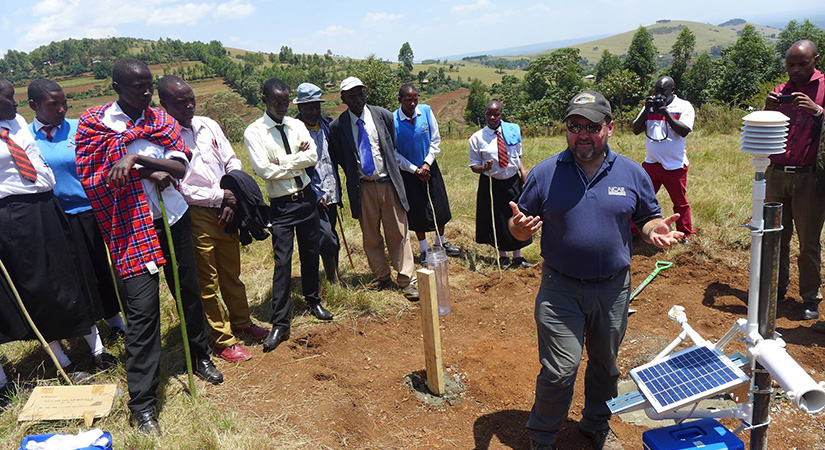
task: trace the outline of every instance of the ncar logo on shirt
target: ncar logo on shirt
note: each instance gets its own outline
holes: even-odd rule
[[[612,196],[626,196],[625,189],[624,187],[619,187],[609,186],[608,189],[608,194]]]

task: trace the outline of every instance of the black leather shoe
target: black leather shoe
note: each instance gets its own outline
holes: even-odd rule
[[[505,269],[509,267],[511,262],[510,258],[506,256],[502,256],[500,257],[499,258],[499,263],[501,267]]]
[[[103,341],[104,345],[108,347],[115,345],[117,342],[125,340],[125,331],[116,327],[112,327],[107,337]]]
[[[100,354],[95,356],[94,359],[96,369],[100,371],[107,371],[116,368],[118,364],[117,358],[106,352]]]
[[[268,336],[264,339],[263,344],[263,351],[268,352],[273,350],[277,348],[280,343],[284,342],[289,339],[290,334],[290,330],[287,328],[277,327],[273,327]]]
[[[138,431],[147,434],[161,435],[161,431],[157,420],[157,416],[153,406],[150,406],[138,412],[132,412],[130,420],[130,424],[134,427],[138,429]]]
[[[224,379],[223,375],[214,364],[209,357],[205,357],[196,361],[194,365],[194,373],[200,378],[214,385],[222,383]]]
[[[818,303],[812,302],[803,302],[803,313],[802,320],[809,320],[818,319],[820,316],[818,309],[819,306]]]
[[[447,255],[448,256],[452,257],[456,257],[460,256],[461,252],[460,248],[452,245],[448,242],[444,242],[443,247],[444,248]]]
[[[320,303],[316,303],[308,305],[308,308],[310,312],[316,319],[326,321],[331,321],[334,317],[332,313],[323,307]]]
[[[93,375],[87,372],[82,370],[73,362],[67,366],[63,367],[64,372],[65,372],[73,384],[78,385],[88,384],[94,377]]]
[[[0,410],[3,410],[9,404],[13,397],[15,393],[14,388],[11,382],[7,382],[0,390]]]
[[[512,260],[512,262],[509,267],[515,268],[526,269],[532,267],[532,264],[526,261],[525,258],[521,257],[517,257]]]

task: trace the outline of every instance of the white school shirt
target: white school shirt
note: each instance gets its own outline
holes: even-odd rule
[[[518,173],[520,162],[520,158],[522,151],[522,145],[520,142],[513,145],[506,144],[509,161],[506,167],[500,167],[498,163],[498,145],[497,136],[488,125],[473,134],[469,140],[469,154],[470,166],[477,165],[484,165],[485,161],[493,159],[493,166],[489,173],[493,178],[501,180],[506,180],[511,178]],[[496,130],[501,132],[501,126]]]
[[[0,120],[0,128],[8,129],[11,140],[19,145],[26,153],[37,173],[35,183],[22,178],[5,141],[0,140],[0,199],[13,195],[22,195],[46,192],[52,190],[55,184],[54,174],[43,157],[38,146],[32,137],[24,118],[18,113],[14,119]]]
[[[175,159],[184,163],[188,172],[189,164],[187,156],[181,151],[168,151],[145,139],[137,139],[126,145],[127,152],[159,159]],[[162,193],[168,220],[170,226],[176,223],[188,210],[188,206],[183,196],[174,186],[169,185]],[[127,123],[132,120],[120,107],[116,100],[104,112],[101,123],[116,132],[121,133],[127,131]],[[141,179],[141,181],[145,196],[149,204],[149,209],[153,221],[162,218],[162,214],[155,183],[147,179]],[[144,120],[144,113],[133,123],[136,125]],[[136,163],[135,168],[142,167]]]

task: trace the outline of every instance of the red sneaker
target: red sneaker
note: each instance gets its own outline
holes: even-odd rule
[[[265,338],[269,335],[270,330],[253,324],[253,325],[241,330],[241,333],[245,334],[250,337],[256,340],[260,340]]]
[[[229,362],[236,362],[245,361],[251,359],[252,355],[245,349],[240,345],[240,344],[237,344],[227,347],[221,349],[213,347],[213,351],[216,356],[220,358]]]

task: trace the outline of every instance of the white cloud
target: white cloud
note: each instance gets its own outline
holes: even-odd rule
[[[402,19],[405,16],[402,14],[396,14],[388,13],[380,12],[382,13],[367,12],[363,20],[364,24],[379,24]]]
[[[226,19],[230,20],[237,19],[241,19],[249,16],[255,12],[255,7],[249,2],[242,0],[231,0],[218,6],[213,16],[218,19]]]
[[[36,15],[45,15],[57,12],[65,6],[65,2],[58,0],[42,0],[34,5],[32,8],[32,12]]]
[[[474,11],[479,9],[488,8],[494,8],[494,4],[489,0],[477,0],[471,3],[464,3],[457,5],[453,6],[451,9],[453,13],[462,14],[466,14]]]
[[[197,4],[193,3],[188,3],[184,4],[178,4],[166,7],[153,9],[145,21],[148,24],[168,26],[179,25],[183,25],[192,26],[198,23],[215,8],[215,3],[209,3]]]
[[[338,36],[353,35],[355,34],[354,30],[346,28],[341,26],[335,25],[331,25],[323,29],[317,31],[312,34],[312,38],[328,38]]]

